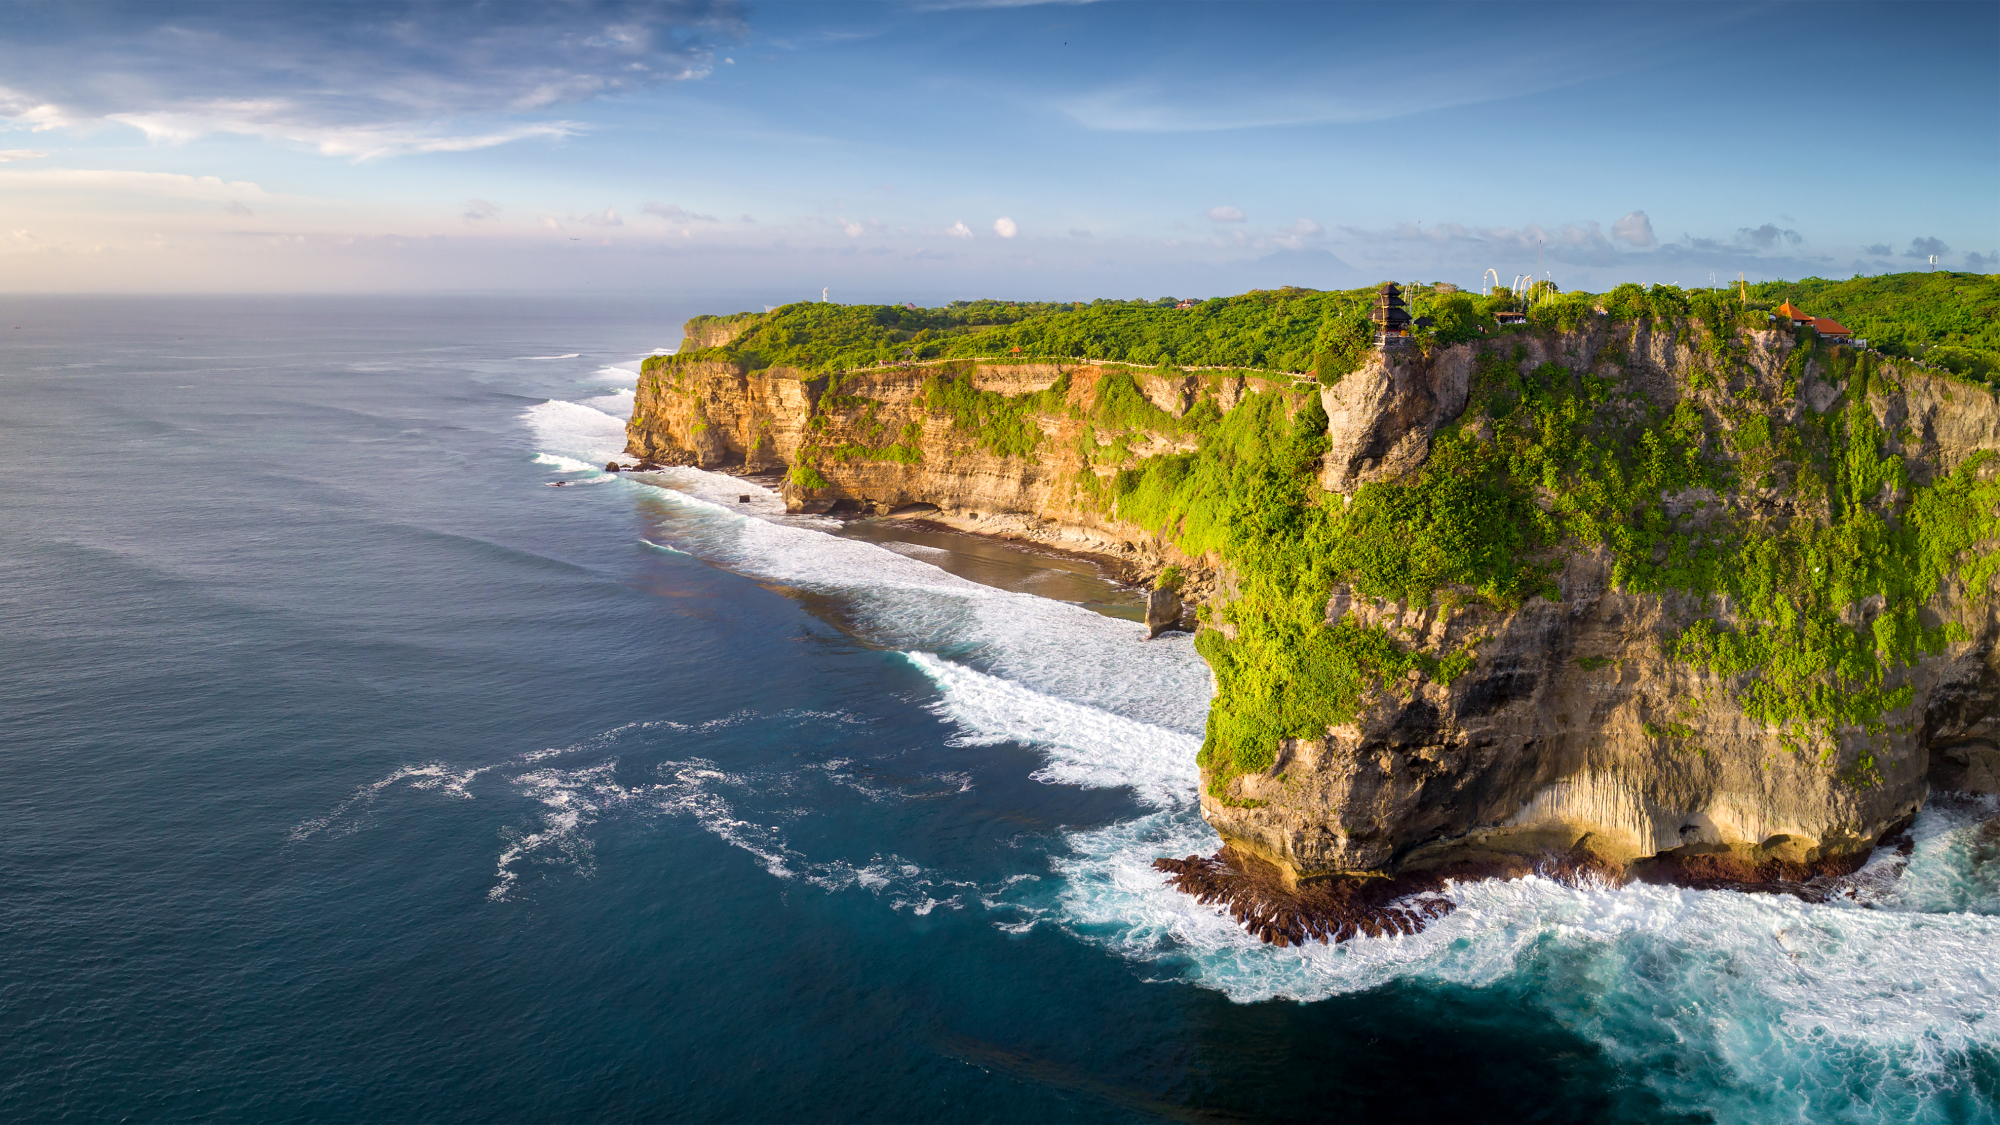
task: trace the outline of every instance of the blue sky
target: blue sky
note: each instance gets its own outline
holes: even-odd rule
[[[1886,272],[1913,268],[2000,269],[2000,4],[1196,4],[1058,3],[734,4],[683,0],[656,4],[13,4],[0,48],[0,291],[364,291],[617,289],[873,299],[1207,295],[1275,285],[1344,286],[1395,278],[1477,283],[1489,267],[1507,281],[1540,267],[1565,287]]]

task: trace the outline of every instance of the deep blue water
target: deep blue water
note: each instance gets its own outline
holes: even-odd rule
[[[1934,801],[1909,868],[1866,909],[1650,888],[1574,890],[1535,880],[1457,888],[1460,910],[1422,935],[1301,951],[1264,948],[1160,884],[1146,862],[1214,846],[1193,808],[1193,764],[1209,682],[1185,637],[1145,644],[1125,593],[1087,568],[905,528],[789,518],[764,488],[687,470],[648,484],[593,469],[616,447],[637,361],[715,301],[497,298],[0,299],[0,1116],[10,1119],[431,1120],[2000,1120],[2000,870],[1982,802]]]

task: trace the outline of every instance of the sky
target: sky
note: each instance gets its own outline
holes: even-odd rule
[[[712,291],[788,300],[1074,299],[1217,295],[1287,285],[1327,288],[1416,279],[1474,286],[1529,274],[1597,292],[1624,281],[1689,285],[1924,269],[2000,272],[2000,3],[1225,3],[904,2],[900,3],[190,3],[8,3],[0,43],[0,292]]]

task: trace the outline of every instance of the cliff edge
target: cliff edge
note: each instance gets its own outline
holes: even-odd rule
[[[1175,565],[1202,624],[1196,643],[1218,683],[1202,757],[1202,810],[1239,859],[1266,864],[1287,887],[1331,873],[1417,873],[1549,855],[1582,856],[1605,869],[1747,882],[1850,871],[1936,787],[2000,792],[1994,550],[2000,527],[2000,405],[1989,390],[1745,315],[1614,318],[1599,314],[1459,343],[1370,353],[1347,374],[1183,369],[1049,358],[911,361],[829,373],[754,364],[712,350],[739,323],[690,325],[690,354],[647,362],[628,429],[630,453],[657,462],[783,474],[793,510],[887,513],[921,508],[962,526],[1121,552],[1152,571]]]

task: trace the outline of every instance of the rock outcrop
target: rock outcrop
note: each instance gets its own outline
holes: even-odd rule
[[[1148,593],[1145,623],[1148,630],[1148,639],[1155,639],[1165,632],[1180,628],[1185,608],[1176,589],[1165,587],[1157,587]]]

